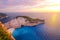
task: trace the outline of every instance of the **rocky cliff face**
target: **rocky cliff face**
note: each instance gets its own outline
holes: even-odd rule
[[[22,25],[27,26],[34,26],[39,24],[44,23],[44,20],[36,19],[31,18],[27,16],[17,16],[17,17],[6,23],[5,22],[5,26],[7,26],[13,28],[18,28],[22,26]]]
[[[39,24],[44,23],[44,20],[36,19],[26,16],[18,16],[15,18],[19,19],[20,17],[24,19],[23,21],[25,22],[23,22],[25,26],[34,26]]]

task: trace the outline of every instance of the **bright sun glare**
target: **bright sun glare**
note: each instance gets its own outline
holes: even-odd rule
[[[53,10],[60,10],[60,0],[46,0],[51,3],[50,4],[51,6],[47,9],[51,9],[50,10],[52,9]],[[48,3],[48,5],[49,5],[49,4]]]
[[[59,12],[60,10],[60,0],[45,0],[45,4],[46,3],[44,7],[40,8],[41,7],[37,8],[32,8],[32,11],[43,12],[47,11],[52,12]]]

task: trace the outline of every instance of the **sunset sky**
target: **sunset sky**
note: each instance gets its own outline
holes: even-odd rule
[[[60,0],[0,0],[0,12],[59,12],[60,10]]]
[[[6,15],[7,13],[10,17],[11,14],[11,17],[14,16],[20,15],[33,17],[34,18],[39,18],[45,20],[46,28],[49,28],[47,30],[49,31],[47,32],[52,32],[54,34],[53,32],[59,33],[60,36],[60,0],[0,0],[0,12],[7,12]],[[34,12],[39,12],[37,13],[33,13]],[[8,13],[11,12],[13,13]],[[28,11],[29,13],[27,13]],[[30,13],[31,11],[32,13]],[[18,12],[18,13],[17,14],[17,12]],[[20,14],[20,12],[21,12],[21,13]],[[23,13],[22,14],[22,12],[23,12]]]

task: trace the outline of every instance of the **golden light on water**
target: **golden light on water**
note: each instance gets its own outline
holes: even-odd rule
[[[51,22],[54,24],[56,22],[57,14],[53,14],[52,17]]]
[[[51,18],[49,22],[51,26],[54,26],[56,24],[57,20],[57,15],[58,17],[57,13],[53,13],[53,16],[52,14]]]
[[[47,31],[52,34],[56,33],[58,26],[57,27],[58,21],[58,14],[56,13],[51,13],[51,15],[49,19],[48,17],[48,21],[46,25],[47,25]]]

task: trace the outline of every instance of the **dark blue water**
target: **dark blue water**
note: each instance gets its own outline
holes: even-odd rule
[[[37,25],[33,27],[28,26],[24,26],[21,28],[16,28],[12,34],[15,39],[18,40],[46,40],[46,36],[43,26],[43,24],[38,24],[40,25]]]

